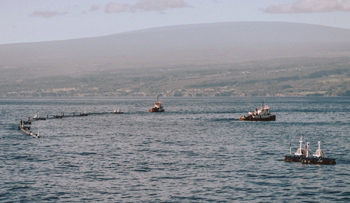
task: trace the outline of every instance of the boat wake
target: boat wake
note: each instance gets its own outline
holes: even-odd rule
[[[235,118],[214,118],[216,119],[212,119],[210,120],[216,122],[225,121],[239,121],[239,119]]]

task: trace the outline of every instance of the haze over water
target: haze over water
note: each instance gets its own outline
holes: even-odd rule
[[[246,98],[217,97],[213,98],[159,98],[165,109],[165,113],[147,113],[156,100],[152,98],[46,99],[0,99],[1,118],[0,141],[0,202],[79,202],[83,201],[94,202],[229,202],[345,202],[350,200],[350,177],[349,134],[350,114],[349,97],[262,98]],[[312,154],[318,149],[317,142],[321,140],[321,148],[327,157],[336,159],[337,165],[312,165],[284,162],[282,158],[290,152],[289,147],[291,142],[293,154],[297,149],[302,135],[304,142],[310,142],[310,150]],[[41,139],[36,139],[19,132],[17,127],[21,118],[25,119],[39,112],[41,116],[78,112],[110,112],[119,107],[125,114],[101,114],[33,122],[32,129],[35,133],[40,125]],[[239,121],[239,117],[261,106],[262,99],[270,106],[272,114],[278,115],[276,121],[268,122],[255,122]]]

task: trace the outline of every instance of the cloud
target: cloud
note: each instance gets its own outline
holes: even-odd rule
[[[107,4],[105,7],[105,12],[108,13],[114,13],[131,12],[142,11],[140,12],[153,11],[162,12],[169,9],[183,8],[189,6],[183,1],[185,0],[139,0],[134,4],[124,4],[112,2]]]
[[[130,4],[124,4],[112,2],[110,3],[108,3],[105,7],[105,13],[117,13],[128,12],[130,8]]]
[[[182,0],[140,0],[134,5],[133,5],[131,9],[143,11],[163,11],[169,9],[178,8],[182,8],[187,6],[187,4]]]
[[[51,18],[61,15],[65,15],[68,13],[66,12],[61,13],[54,11],[35,11],[30,15],[28,16],[31,17],[38,17],[47,18]]]
[[[264,12],[269,13],[310,13],[331,12],[340,11],[349,12],[350,10],[350,0],[298,0],[297,2],[290,4],[272,5],[263,10]]]
[[[100,10],[100,6],[96,5],[92,5],[90,9],[90,11],[96,11]]]

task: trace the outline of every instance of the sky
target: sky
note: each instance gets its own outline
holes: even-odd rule
[[[190,24],[226,22],[256,21],[281,22],[292,22],[322,25],[350,29],[350,0],[0,0],[0,44],[61,40],[103,36],[137,30],[157,27]]]

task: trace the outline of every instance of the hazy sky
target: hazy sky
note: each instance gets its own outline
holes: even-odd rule
[[[101,36],[148,28],[174,25],[221,22],[248,21],[263,21],[294,22],[325,25],[350,29],[350,0],[0,0],[0,44],[24,42],[46,41]]]

